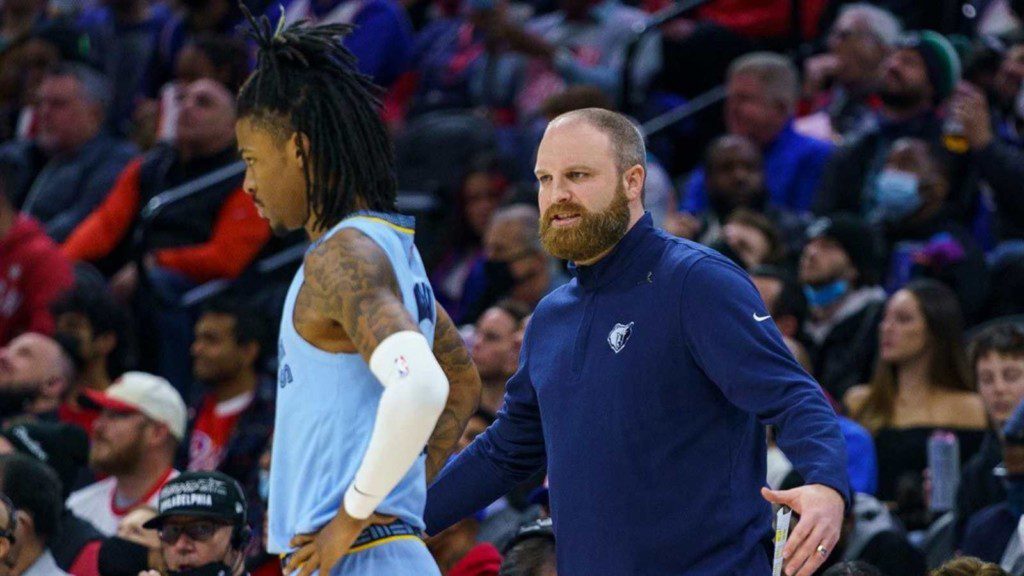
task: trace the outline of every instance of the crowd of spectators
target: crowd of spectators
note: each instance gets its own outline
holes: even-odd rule
[[[244,0],[118,0],[0,0],[0,492],[0,574],[118,575],[165,567],[154,532],[146,527],[163,485],[180,473],[220,471],[237,481],[247,506],[249,572],[279,575],[280,564],[261,550],[277,376],[275,334],[285,290],[304,253],[304,237],[275,237],[242,187],[244,168],[236,156],[234,96],[254,64],[245,15],[355,24],[345,43],[381,90],[381,112],[395,138],[401,210],[417,215],[417,239],[439,301],[460,328],[484,382],[480,405],[458,447],[465,448],[502,407],[505,382],[516,370],[523,332],[538,301],[571,278],[572,268],[544,253],[538,237],[532,158],[545,122],[566,111],[593,106],[621,111],[635,119],[649,142],[646,207],[664,231],[717,249],[747,270],[793,355],[816,378],[840,417],[855,497],[824,574],[1001,574],[1024,575],[1024,411],[1024,247],[1024,3],[1013,0],[873,1],[710,0],[652,27],[666,0]],[[541,474],[428,543],[444,575],[554,574],[556,546],[546,510],[546,480]],[[768,432],[768,484],[777,489],[803,483]],[[953,442],[953,461],[933,470],[939,441]]]

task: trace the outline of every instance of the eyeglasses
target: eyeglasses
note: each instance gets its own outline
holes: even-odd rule
[[[175,544],[183,533],[191,540],[201,542],[205,542],[212,538],[218,529],[227,525],[222,523],[208,522],[196,522],[183,525],[165,525],[159,529],[159,536],[160,540],[167,544]]]
[[[6,528],[0,529],[0,537],[5,538],[13,545],[15,541],[14,531],[17,525],[16,509],[12,501],[4,494],[0,493],[0,504],[6,509],[8,517],[8,525]]]

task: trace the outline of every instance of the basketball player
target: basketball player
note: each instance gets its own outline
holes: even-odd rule
[[[267,19],[249,18],[259,50],[257,68],[239,93],[237,132],[240,153],[247,166],[244,187],[276,233],[304,228],[312,243],[287,295],[280,329],[279,378],[269,497],[269,552],[284,554],[285,573],[346,575],[385,574],[394,576],[439,574],[420,537],[427,481],[437,472],[456,443],[479,398],[480,379],[454,325],[435,299],[413,239],[413,219],[394,213],[396,186],[392,147],[380,115],[375,86],[356,71],[353,57],[340,43],[349,26],[279,23],[275,30]],[[368,528],[375,512],[395,520]]]

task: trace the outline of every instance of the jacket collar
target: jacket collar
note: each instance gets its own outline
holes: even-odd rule
[[[652,215],[648,212],[641,217],[608,254],[592,265],[586,266],[579,266],[574,263],[569,263],[569,269],[583,289],[589,291],[598,289],[625,272],[633,261],[632,257],[636,252],[638,248],[654,231]]]

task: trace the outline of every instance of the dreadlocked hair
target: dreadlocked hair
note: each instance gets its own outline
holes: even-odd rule
[[[256,19],[243,4],[242,9],[251,26],[249,35],[258,46],[257,67],[239,91],[238,118],[250,118],[282,139],[299,132],[308,138],[308,146],[299,145],[299,153],[304,161],[308,208],[318,229],[330,228],[357,209],[391,212],[395,210],[396,184],[393,149],[380,114],[380,88],[357,70],[355,57],[342,44],[342,38],[352,30],[352,25],[311,25],[304,21],[286,24],[283,13],[275,29],[266,15]]]

